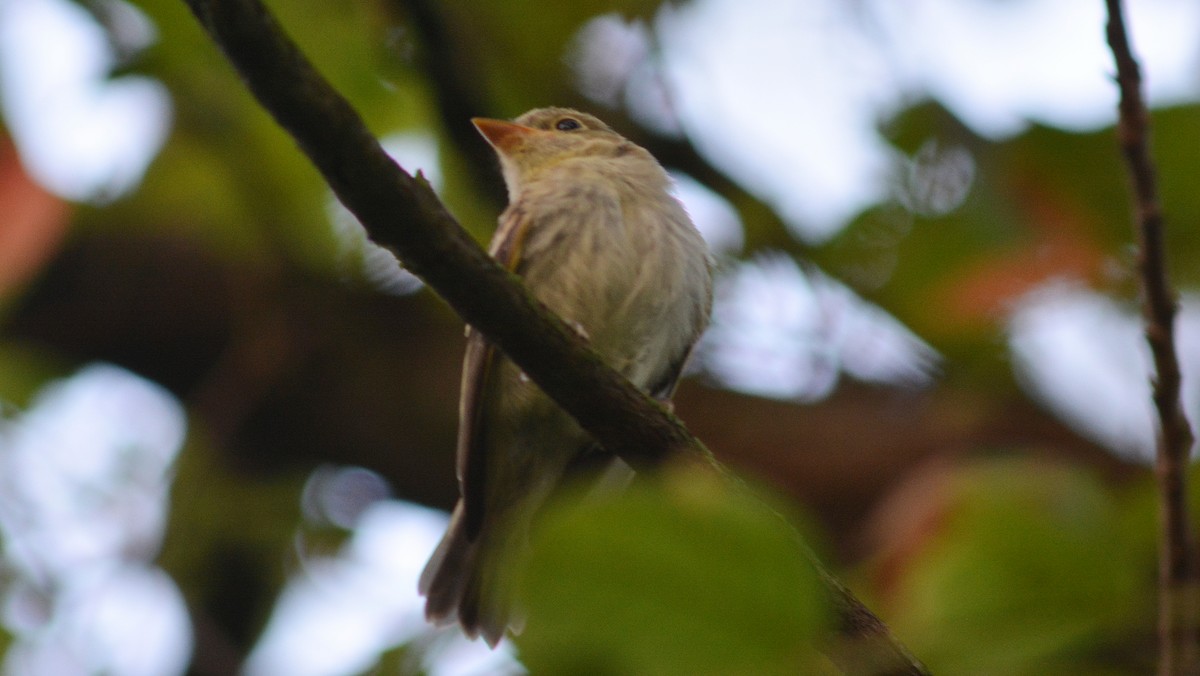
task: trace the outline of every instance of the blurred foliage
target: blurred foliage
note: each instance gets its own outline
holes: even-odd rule
[[[484,76],[487,98],[505,115],[514,116],[537,105],[547,105],[547,101],[572,99],[571,74],[567,67],[567,47],[577,31],[586,21],[605,14],[615,14],[632,19],[653,17],[663,0],[584,0],[579,2],[546,4],[532,0],[517,0],[513,2],[474,2],[470,0],[449,0],[440,4],[450,24],[457,27],[470,41],[481,49],[473,53],[480,65],[476,66]]]
[[[930,529],[918,551],[902,562],[890,561],[903,569],[888,597],[893,629],[910,639],[910,647],[937,673],[1006,674],[1067,674],[1125,667],[1125,673],[1137,673],[1149,666],[1141,662],[1153,617],[1150,541],[1122,529],[1124,501],[1095,477],[1074,467],[1008,459],[984,461],[948,470],[936,480],[937,491],[925,496]],[[1129,626],[1148,627],[1131,634]]]
[[[220,463],[220,459],[201,434],[193,430],[188,446],[179,453],[167,532],[158,563],[176,580],[191,606],[198,611],[203,608],[217,616],[211,619],[230,629],[229,638],[242,652],[251,648],[289,574],[299,568],[297,556],[309,554],[295,549],[303,531],[300,496],[304,483],[304,476],[261,477],[250,480]],[[244,594],[247,589],[257,590],[255,595]]]
[[[569,494],[539,520],[522,580],[523,596],[529,617],[524,631],[517,641],[522,661],[535,673],[644,674],[811,673],[817,663],[813,648],[826,621],[822,588],[795,530],[756,498],[728,486],[725,480],[690,468],[637,484],[623,493],[590,497],[581,492]]]
[[[70,371],[70,365],[64,360],[28,344],[4,342],[0,342],[0,413],[8,413],[3,408],[9,406],[23,409],[29,406],[33,397],[46,382],[65,375]]]
[[[1131,301],[1136,294],[1131,207],[1125,169],[1111,129],[1088,133],[1073,133],[1036,125],[1015,138],[995,141],[977,137],[937,104],[929,103],[906,110],[887,126],[888,139],[905,155],[897,163],[893,202],[867,210],[813,257],[869,298],[879,303],[958,364],[966,364],[991,339],[1019,297],[1052,278],[1067,278]],[[1173,278],[1181,289],[1195,289],[1200,283],[1194,261],[1200,253],[1200,239],[1185,225],[1200,220],[1200,200],[1191,182],[1195,157],[1186,150],[1200,143],[1200,107],[1190,106],[1154,111],[1152,121],[1163,208],[1172,227],[1167,227]],[[999,364],[978,374],[993,382],[1005,366]]]
[[[245,656],[296,561],[304,477],[319,461],[372,464],[414,499],[450,498],[453,429],[425,430],[453,417],[455,372],[433,357],[460,348],[460,327],[441,305],[372,297],[343,261],[344,243],[329,222],[330,193],[290,140],[258,106],[180,0],[135,0],[154,24],[158,40],[119,69],[157,77],[170,89],[175,113],[172,134],[136,192],[106,206],[76,206],[66,255],[29,288],[0,289],[4,315],[21,333],[0,343],[0,400],[20,408],[40,386],[85,359],[136,360],[166,353],[187,375],[168,384],[193,414],[191,436],[175,470],[170,521],[160,558],[209,634],[198,639],[197,659],[204,659],[214,632]],[[1051,434],[1006,411],[1018,392],[1003,344],[1005,315],[1022,295],[1048,279],[1066,276],[1127,301],[1134,296],[1128,197],[1123,169],[1111,129],[1082,134],[1035,126],[1010,139],[981,139],[933,101],[902,110],[882,131],[897,151],[890,200],[867,209],[833,240],[815,249],[794,241],[777,214],[710,166],[672,166],[709,183],[739,210],[751,245],[797,253],[897,317],[944,356],[942,386],[956,405],[951,427],[983,432],[907,440],[918,449],[902,472],[861,452],[789,438],[748,468],[766,477],[786,476],[788,463],[812,459],[810,483],[866,484],[838,475],[834,459],[861,458],[860,474],[887,472],[895,487],[922,475],[926,455],[954,456],[932,487],[900,504],[879,494],[850,494],[836,507],[866,522],[907,518],[878,548],[863,548],[858,531],[828,534],[840,554],[866,559],[864,583],[899,636],[938,673],[1004,674],[1146,673],[1154,570],[1153,491],[1145,471],[1121,466],[1123,485],[1082,466],[1117,463],[1056,427]],[[531,617],[518,649],[534,672],[645,673],[790,673],[827,668],[808,649],[826,621],[804,551],[781,519],[753,499],[701,478],[675,476],[615,497],[588,498],[546,515],[524,582]],[[437,141],[445,200],[468,228],[486,240],[496,213],[449,124],[466,126],[468,115],[512,115],[538,105],[581,102],[567,63],[578,27],[601,13],[651,20],[660,0],[548,3],[457,0],[290,0],[270,3],[280,22],[377,134],[420,133]],[[1199,239],[1187,224],[1200,223],[1200,191],[1194,190],[1195,150],[1200,144],[1200,107],[1188,106],[1154,112],[1155,146],[1167,219],[1174,272],[1184,291],[1200,286]],[[191,311],[190,341],[170,349],[122,340],[121,307],[94,307],[89,289],[167,297],[145,307],[155,325]],[[228,297],[235,309],[202,316],[163,267],[121,267],[133,280],[89,268],[97,239],[136,257],[169,240],[168,255],[218,261],[220,275],[182,262],[174,272],[215,307]],[[871,411],[905,409],[925,395],[898,391],[873,408],[797,406],[787,414],[826,429],[874,427]],[[449,55],[487,109],[450,113],[428,59]],[[993,454],[992,439],[1009,434],[1046,445],[978,463],[958,462],[963,455]],[[384,653],[379,671],[417,671],[411,646]],[[42,340],[45,315],[61,315],[77,343]],[[439,20],[443,35],[421,34],[412,19],[423,11]],[[421,430],[389,447],[368,443],[411,429]],[[1074,443],[1076,463],[1044,460]],[[331,549],[341,533],[309,534]],[[212,414],[212,401],[228,405],[228,420]],[[803,502],[803,487],[784,486]]]

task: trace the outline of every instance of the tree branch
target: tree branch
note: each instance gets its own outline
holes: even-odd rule
[[[1135,226],[1139,240],[1138,262],[1147,340],[1153,356],[1155,371],[1153,399],[1160,423],[1156,467],[1160,491],[1159,674],[1195,673],[1198,667],[1196,624],[1197,573],[1188,506],[1186,477],[1193,437],[1180,400],[1181,374],[1174,339],[1174,321],[1178,304],[1169,280],[1163,241],[1163,218],[1157,192],[1156,172],[1149,150],[1149,115],[1142,96],[1140,68],[1130,48],[1120,0],[1106,0],[1108,11],[1107,38],[1117,66],[1117,81],[1120,93],[1117,136],[1127,164],[1134,198]]]
[[[456,222],[423,179],[411,177],[384,153],[351,106],[321,77],[258,0],[185,0],[204,28],[220,46],[259,101],[294,138],[342,202],[358,218],[374,242],[390,249],[409,270],[423,279],[467,322],[481,330],[604,447],[636,468],[654,467],[676,453],[698,454],[721,473],[725,471],[675,417],[609,367],[570,328],[531,297],[518,278],[495,263]],[[840,635],[853,650],[833,651],[830,656],[850,674],[924,674],[926,670],[895,641],[882,622],[820,567],[841,624]]]
[[[837,621],[838,640],[823,652],[846,674],[854,676],[929,676],[930,671],[893,636],[885,623],[868,608],[846,587],[822,568],[813,558],[821,580],[831,593],[833,611]]]

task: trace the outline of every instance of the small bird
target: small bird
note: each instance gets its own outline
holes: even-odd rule
[[[708,323],[712,301],[712,259],[707,246],[678,200],[669,193],[670,177],[648,151],[623,138],[594,116],[564,108],[541,108],[509,121],[478,118],[471,120],[498,155],[510,199],[488,251],[500,263],[521,276],[533,295],[580,333],[611,367],[660,401],[668,402],[693,346]],[[461,494],[447,531],[420,576],[419,591],[427,597],[426,617],[436,625],[458,620],[468,637],[482,636],[492,648],[519,620],[514,612],[508,560],[528,546],[529,529],[538,509],[575,465],[595,465],[589,459],[611,460],[582,429],[482,335],[468,327],[461,388],[457,470]]]

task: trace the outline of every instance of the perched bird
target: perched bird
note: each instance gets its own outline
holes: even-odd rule
[[[510,199],[491,244],[490,255],[522,277],[532,294],[576,329],[607,362],[637,386],[665,402],[670,398],[688,355],[709,320],[712,299],[711,256],[681,204],[669,193],[670,177],[646,150],[620,136],[595,117],[562,107],[531,110],[513,122],[478,118],[471,120],[497,153]],[[438,625],[458,620],[466,633],[495,645],[514,621],[507,560],[524,549],[535,513],[573,465],[602,451],[577,424],[478,332],[469,329],[462,379],[457,461],[461,495],[445,535],[420,576],[419,591],[427,597],[426,616]]]

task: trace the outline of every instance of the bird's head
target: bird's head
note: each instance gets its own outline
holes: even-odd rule
[[[529,111],[512,121],[473,117],[472,122],[498,154],[506,183],[511,197],[517,193],[520,187],[547,170],[565,160],[588,157],[613,158],[632,153],[645,153],[640,148],[623,138],[594,116],[567,108],[542,108]]]

